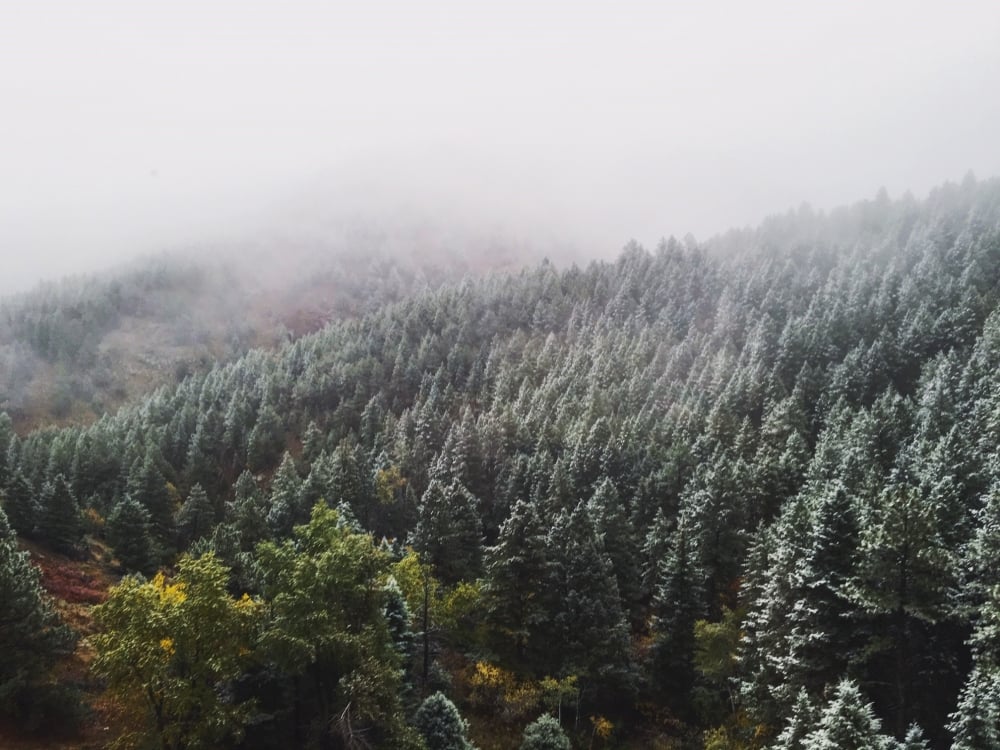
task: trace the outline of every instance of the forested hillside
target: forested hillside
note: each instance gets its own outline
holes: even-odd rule
[[[59,655],[73,646],[13,541],[15,533],[72,558],[104,553],[129,574],[94,611],[93,670],[83,697],[105,690],[130,717],[125,745],[160,747],[493,748],[628,747],[689,748],[1000,748],[1000,180],[936,189],[926,200],[877,198],[824,215],[804,209],[708,242],[666,240],[653,251],[629,245],[616,261],[560,269],[549,263],[414,294],[303,336],[275,351],[259,349],[186,378],[91,424],[15,435],[9,419],[1,424],[0,600],[17,599],[16,628],[3,629],[0,705],[25,722],[53,689]]]
[[[166,384],[175,384],[193,372],[203,373],[219,362],[229,361],[255,347],[272,349],[335,320],[368,313],[410,294],[516,263],[517,253],[485,256],[480,262],[467,262],[431,233],[406,254],[372,228],[347,232],[339,241],[318,238],[307,242],[277,242],[277,247],[224,247],[197,253],[168,253],[138,260],[105,273],[43,283],[30,292],[0,300],[0,409],[7,411],[19,429],[60,424],[87,423]]]

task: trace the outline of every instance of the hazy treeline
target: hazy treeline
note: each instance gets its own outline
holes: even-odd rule
[[[280,248],[224,248],[195,253],[176,253],[141,259],[110,273],[39,284],[34,290],[0,300],[0,405],[23,427],[42,426],[54,421],[88,422],[162,385],[175,383],[191,372],[203,372],[217,362],[230,360],[253,347],[274,347],[317,329],[334,319],[364,314],[408,294],[490,268],[490,260],[477,264],[462,263],[446,252],[404,257],[374,236],[353,233],[350,245],[309,244]]]

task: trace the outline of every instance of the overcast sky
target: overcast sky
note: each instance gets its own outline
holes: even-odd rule
[[[265,228],[288,232],[347,210],[376,216],[427,215],[435,221],[574,242],[584,254],[613,254],[632,236],[649,245],[668,233],[706,236],[806,202],[823,209],[873,195],[883,185],[895,196],[908,189],[919,195],[972,169],[981,178],[1000,174],[1000,2],[879,0],[828,2],[729,1],[725,2],[450,1],[138,0],[0,2],[0,291],[161,248],[266,237]]]

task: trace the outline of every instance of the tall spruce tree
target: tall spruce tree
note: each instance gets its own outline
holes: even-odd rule
[[[0,650],[5,656],[0,662],[0,713],[19,713],[25,701],[30,701],[33,689],[45,679],[56,660],[72,651],[76,636],[59,619],[48,597],[41,587],[39,570],[31,563],[26,552],[19,551],[14,534],[2,509],[0,509],[0,626]]]
[[[10,525],[16,533],[28,537],[32,535],[38,523],[40,508],[31,485],[19,469],[15,469],[10,475],[3,493],[3,507],[6,512]]]
[[[478,576],[481,568],[483,545],[482,528],[477,499],[463,486],[456,482],[446,485],[433,479],[420,500],[417,523],[412,535],[413,546],[433,565],[438,576],[447,583],[473,579]]]
[[[83,523],[79,506],[65,477],[61,473],[43,487],[42,498],[38,527],[41,538],[55,550],[68,554],[73,554],[77,552],[83,540]]]
[[[150,520],[148,511],[137,501],[127,495],[114,506],[107,520],[107,538],[122,566],[128,571],[140,572],[147,575],[155,571],[157,559],[150,531]]]

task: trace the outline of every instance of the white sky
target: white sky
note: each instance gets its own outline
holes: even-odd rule
[[[166,246],[260,237],[265,226],[288,232],[346,209],[386,218],[408,210],[440,222],[492,227],[521,236],[555,237],[578,243],[586,254],[613,255],[631,236],[651,245],[662,235],[690,232],[702,237],[808,201],[820,209],[871,196],[880,186],[919,194],[972,168],[981,179],[1000,173],[1000,1],[936,2],[913,0],[639,2],[482,1],[132,0],[0,0],[0,291]]]

